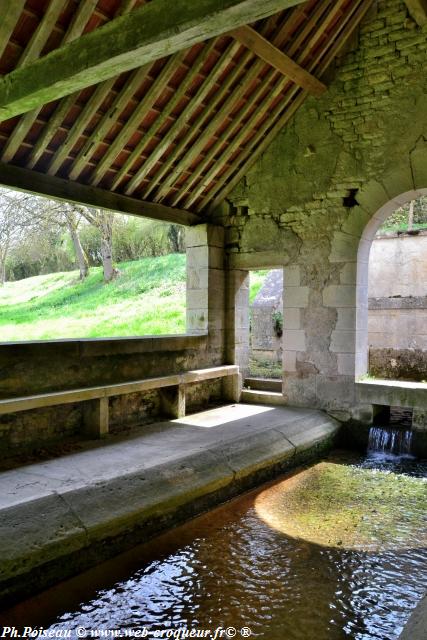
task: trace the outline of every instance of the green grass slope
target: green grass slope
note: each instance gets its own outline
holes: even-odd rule
[[[119,264],[120,276],[110,284],[103,284],[102,268],[92,268],[88,277],[83,283],[78,280],[78,272],[65,272],[34,277],[0,286],[0,341],[16,341],[64,338],[128,336],[185,333],[185,254],[173,254],[156,258],[148,258]]]

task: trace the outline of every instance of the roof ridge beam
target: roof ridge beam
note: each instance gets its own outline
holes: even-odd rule
[[[289,79],[317,97],[321,96],[327,89],[326,85],[324,84],[284,53],[251,27],[244,25],[229,33],[237,40],[265,62],[273,67]]]
[[[0,79],[0,121],[6,120],[64,96],[181,50],[186,49],[197,43],[222,34],[244,24],[251,23],[292,6],[300,4],[301,0],[240,0],[200,0],[190,3],[186,0],[157,0],[146,4],[131,13],[114,19],[98,29],[53,51],[42,58],[22,68],[15,70]]]

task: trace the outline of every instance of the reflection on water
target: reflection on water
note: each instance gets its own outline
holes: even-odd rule
[[[339,510],[345,509],[347,516],[355,504],[359,514],[363,501],[371,509],[369,493],[379,477],[381,489],[375,493],[377,503],[392,498],[393,511],[400,505],[400,523],[383,545],[377,541],[370,546],[368,536],[377,537],[382,514],[379,508],[377,518],[371,512],[363,532],[363,543],[356,545],[320,544],[287,534],[279,526],[270,526],[264,513],[260,518],[260,505],[278,495],[285,509],[294,489],[306,483],[316,492],[323,481],[327,464],[319,465],[246,495],[187,524],[97,569],[49,591],[38,598],[0,616],[0,623],[42,624],[53,629],[74,629],[80,625],[89,629],[126,629],[147,625],[153,630],[185,626],[191,628],[250,627],[254,636],[271,640],[339,640],[345,638],[391,640],[397,638],[412,609],[427,589],[427,546],[424,541],[426,522],[425,501],[427,466],[410,462],[395,466],[390,462],[380,466],[371,460],[347,463],[342,457],[328,461],[329,467],[339,469],[339,479],[351,478],[351,489],[339,489],[340,481],[332,487],[340,502],[335,514],[339,521]],[[409,522],[409,535],[404,539],[401,522]],[[309,501],[301,506],[301,513],[311,507]],[[333,515],[333,499],[327,515]],[[318,505],[315,518],[320,521]],[[345,506],[346,495],[351,504]]]

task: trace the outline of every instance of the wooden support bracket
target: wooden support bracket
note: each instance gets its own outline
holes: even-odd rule
[[[106,437],[109,432],[109,401],[108,397],[103,397],[84,402],[83,409],[83,431],[86,436],[94,439]]]
[[[171,419],[184,418],[186,409],[185,394],[185,385],[180,384],[176,386],[163,388],[160,390],[161,404],[161,409],[164,414]]]
[[[260,34],[252,28],[248,26],[240,26],[229,33],[242,44],[267,63],[274,67],[278,71],[303,88],[318,97],[324,93],[327,89],[325,85],[267,40]]]

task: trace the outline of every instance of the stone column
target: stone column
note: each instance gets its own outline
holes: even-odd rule
[[[309,287],[301,284],[301,269],[298,265],[284,267],[283,281],[283,393],[289,404],[296,406],[312,406],[315,401],[315,385],[308,372],[304,372],[302,367],[303,357],[298,357],[305,353],[306,349],[306,331],[305,333],[303,311],[307,308],[309,300]]]
[[[187,306],[186,310],[187,334],[207,334],[210,353],[210,364],[223,364],[225,355],[224,327],[225,323],[225,285],[224,262],[224,228],[212,225],[202,224],[187,229],[186,237],[187,253]]]
[[[238,365],[243,379],[248,375],[249,367],[249,274],[248,270],[231,269],[227,273],[227,297],[226,320],[226,359],[227,363]]]

